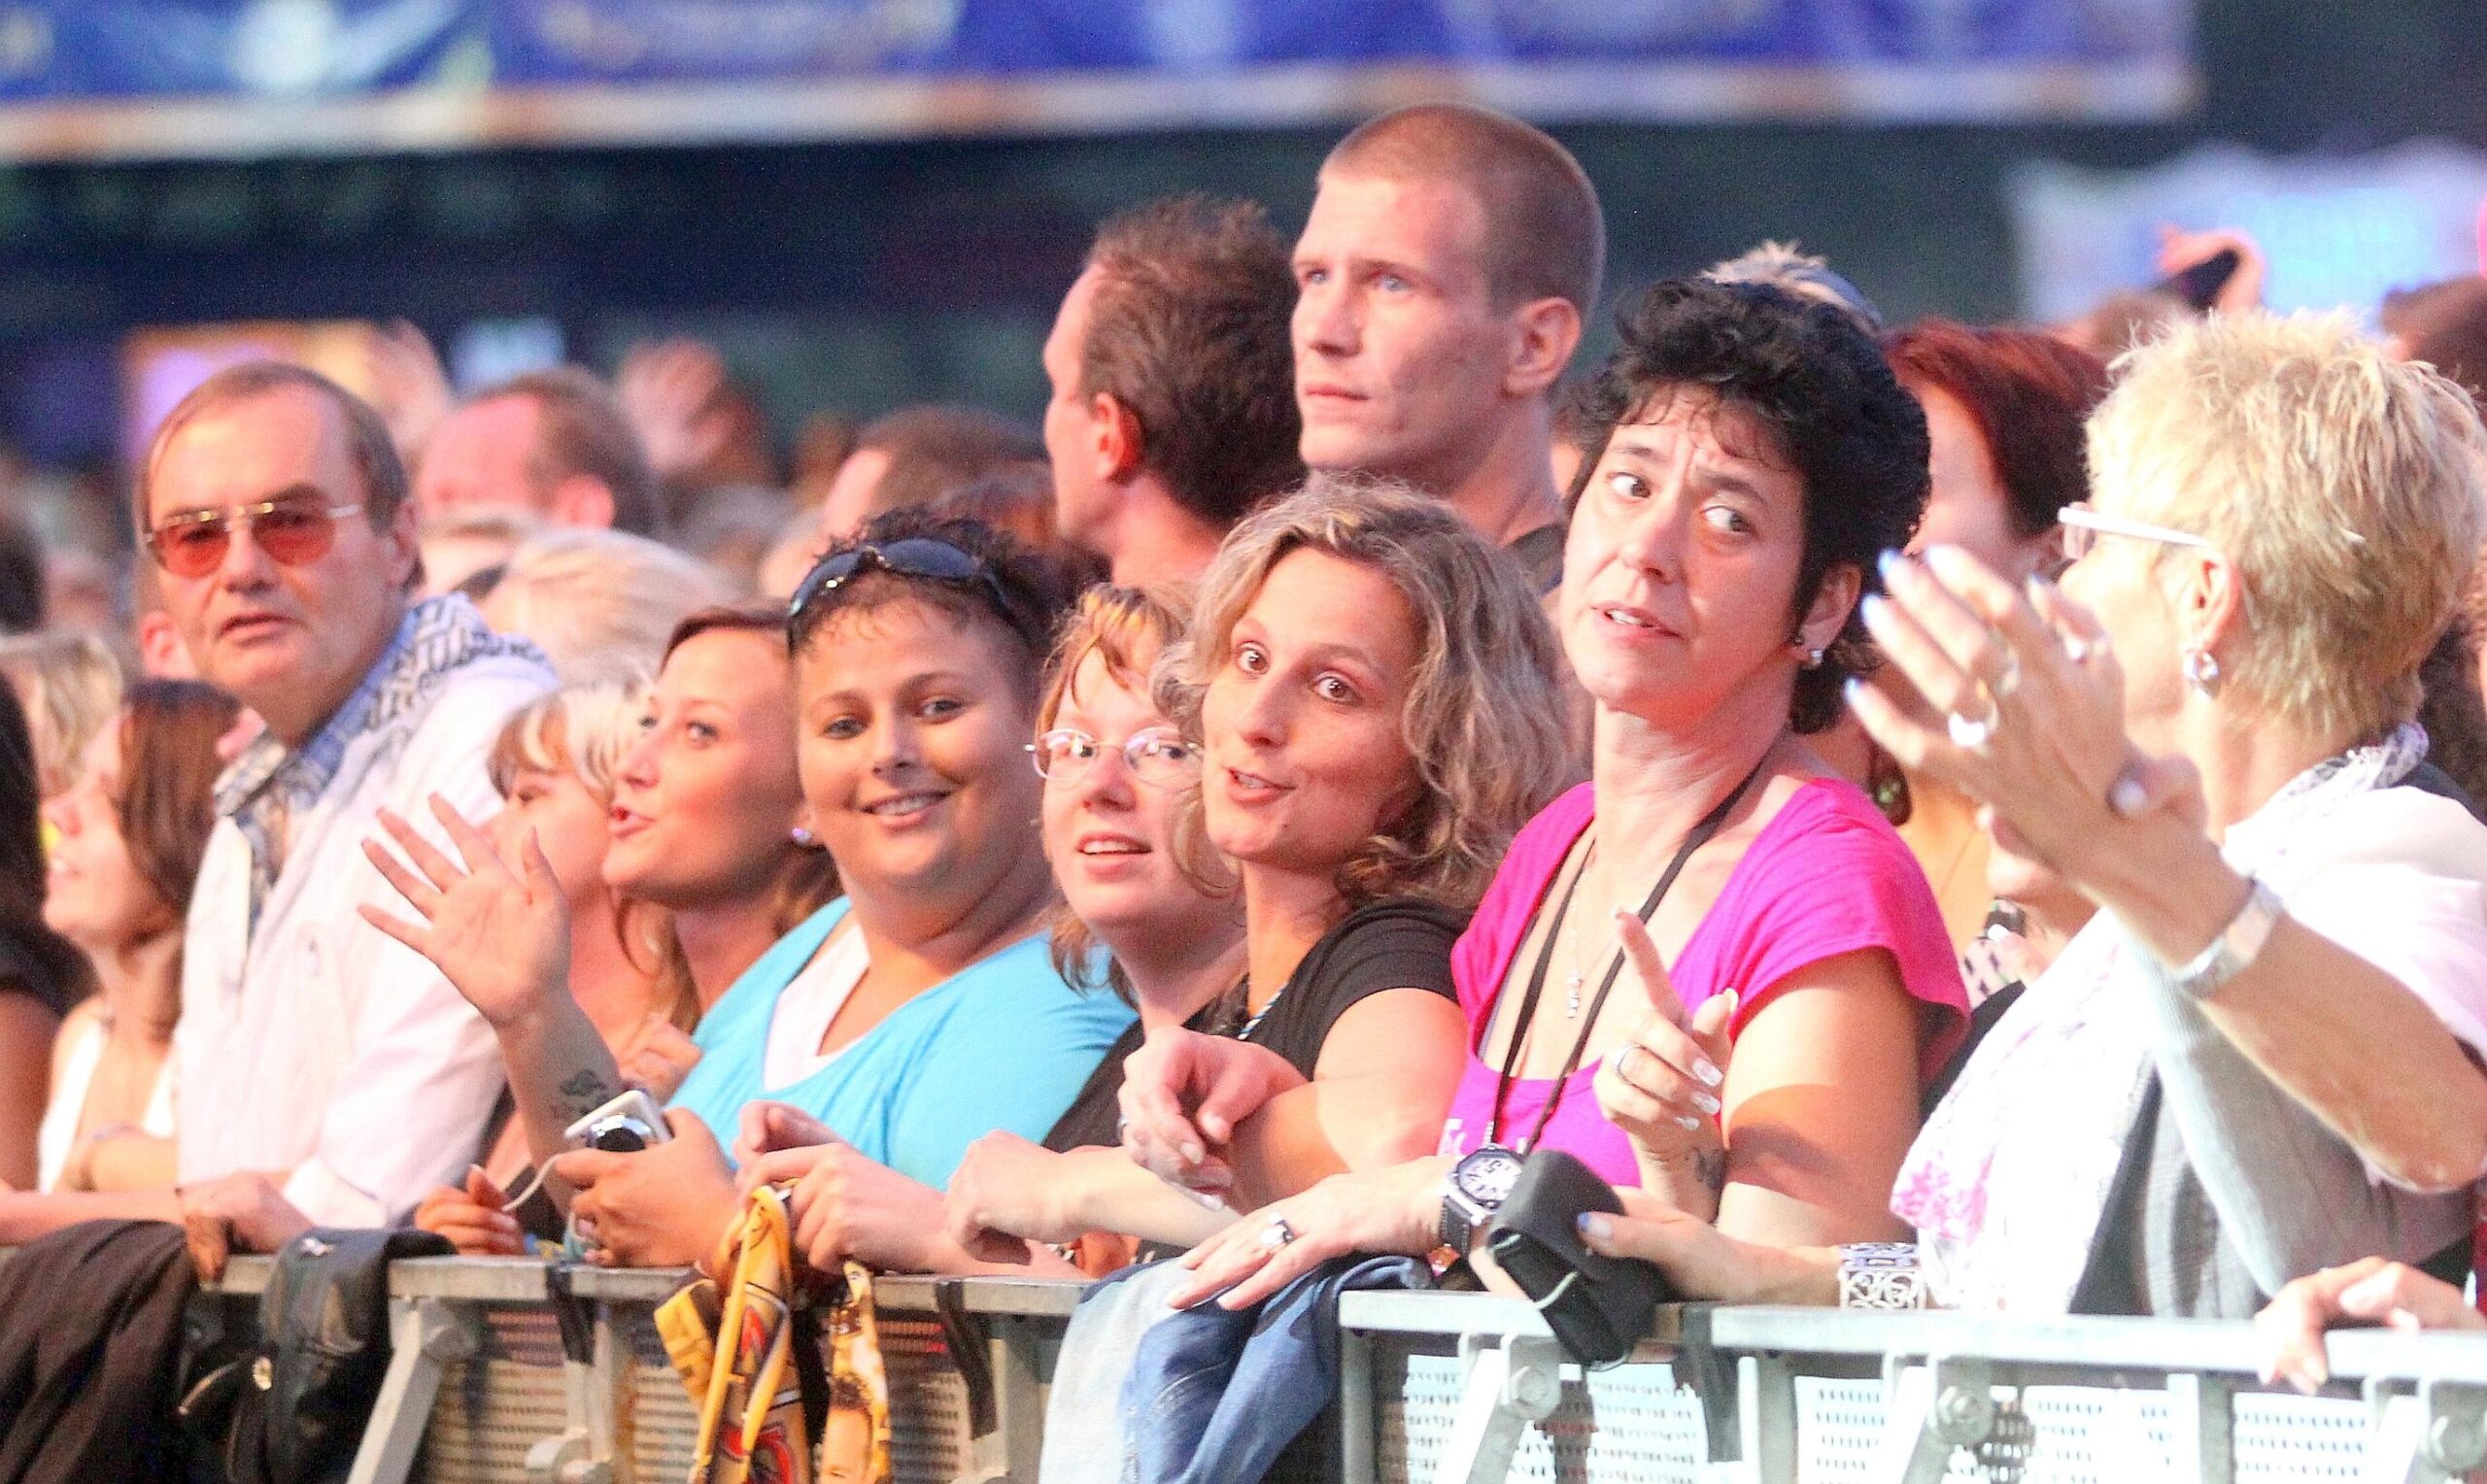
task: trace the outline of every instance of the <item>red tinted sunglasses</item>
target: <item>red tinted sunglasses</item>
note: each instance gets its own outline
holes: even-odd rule
[[[221,510],[202,510],[176,516],[148,531],[146,542],[161,568],[176,576],[192,580],[210,575],[225,560],[234,525],[241,524],[271,560],[290,567],[317,560],[332,547],[337,520],[363,511],[361,503],[324,506],[296,497]]]

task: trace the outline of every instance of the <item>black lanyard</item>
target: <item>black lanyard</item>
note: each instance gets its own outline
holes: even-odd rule
[[[1512,1029],[1482,1144],[1495,1147],[1522,1046],[1542,995],[1553,952],[1580,883],[1576,874],[1549,927]],[[1692,855],[1715,836],[1762,772],[1770,758],[1767,752],[1743,781],[1690,829],[1638,912],[1642,924],[1648,924]],[[1516,1148],[1519,1154],[1535,1147],[1559,1106],[1571,1075],[1578,1069],[1588,1040],[1624,962],[1619,954],[1603,976],[1571,1050],[1553,1082],[1544,1108],[1526,1143]],[[1490,1028],[1495,1005],[1487,1006],[1485,1024]]]

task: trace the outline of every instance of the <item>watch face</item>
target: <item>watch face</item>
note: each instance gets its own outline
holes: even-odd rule
[[[1499,1206],[1509,1195],[1519,1175],[1522,1165],[1521,1158],[1511,1150],[1487,1148],[1476,1151],[1461,1160],[1451,1172],[1451,1182],[1465,1196],[1482,1206]]]

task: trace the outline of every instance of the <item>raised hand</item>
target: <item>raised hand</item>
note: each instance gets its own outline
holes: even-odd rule
[[[1619,910],[1615,918],[1624,953],[1626,974],[1638,984],[1648,1004],[1645,1017],[1625,1040],[1603,1059],[1593,1084],[1602,1112],[1629,1136],[1647,1188],[1664,1191],[1681,1207],[1706,1218],[1715,1216],[1725,1168],[1725,1140],[1720,1115],[1730,1045],[1726,1031],[1738,999],[1732,991],[1712,995],[1695,1014],[1687,1015],[1656,948],[1637,915]]]
[[[507,1029],[565,991],[569,961],[569,905],[531,829],[514,871],[483,834],[443,798],[434,794],[428,803],[461,858],[455,861],[391,811],[379,811],[379,822],[407,859],[402,861],[377,840],[365,840],[363,853],[423,921],[407,922],[366,902],[357,909],[367,923],[428,960],[495,1029]]]
[[[728,382],[723,358],[709,346],[693,338],[635,344],[628,351],[615,380],[616,398],[648,454],[651,465],[661,478],[672,479],[700,468],[716,455],[731,436],[731,424],[718,403]]]

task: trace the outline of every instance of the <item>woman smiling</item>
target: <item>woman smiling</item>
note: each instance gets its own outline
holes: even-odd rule
[[[674,1139],[634,1155],[575,1151],[553,1162],[553,1174],[579,1192],[572,1212],[599,1242],[599,1261],[640,1265],[685,1264],[709,1255],[739,1204],[716,1129],[743,1128],[745,1157],[799,1145],[820,1148],[839,1178],[804,1217],[806,1239],[850,1207],[839,1196],[869,1181],[882,1196],[851,1205],[927,1231],[939,1223],[937,1193],[971,1141],[996,1128],[1040,1136],[1060,1114],[1132,1013],[1111,997],[1077,995],[1049,964],[1041,929],[1053,890],[1036,835],[1039,781],[1026,762],[1039,656],[1070,593],[1053,564],[982,526],[897,513],[817,562],[790,608],[785,642],[796,658],[798,759],[808,828],[835,860],[847,894],[787,933],[708,1011],[695,1037],[703,1055],[673,1099]],[[561,937],[549,870],[532,847],[514,873],[475,831],[460,829],[467,870],[400,834],[424,878],[391,861],[392,876],[433,923],[426,928],[376,918],[437,963],[497,1028],[538,1157],[558,1154],[564,1126],[620,1090],[612,1060],[560,987]]]

